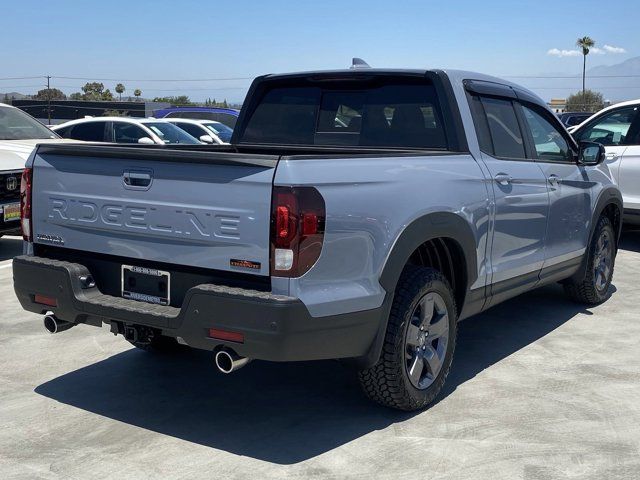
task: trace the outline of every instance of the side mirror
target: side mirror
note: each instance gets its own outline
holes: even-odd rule
[[[199,137],[199,140],[204,143],[211,144],[215,143],[213,138],[209,135],[203,135]]]
[[[593,166],[601,164],[605,159],[605,148],[601,143],[584,141],[579,143],[578,165]]]
[[[138,143],[140,144],[149,145],[154,145],[155,143],[151,138],[147,137],[142,137],[138,139]]]

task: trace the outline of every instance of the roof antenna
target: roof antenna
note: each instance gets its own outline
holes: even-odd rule
[[[352,64],[350,68],[351,69],[362,69],[371,68],[369,64],[361,58],[355,57],[352,60]]]

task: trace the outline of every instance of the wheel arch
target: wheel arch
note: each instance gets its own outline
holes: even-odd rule
[[[383,313],[378,332],[366,357],[359,359],[359,364],[366,367],[375,364],[380,356],[387,326],[388,318],[396,287],[404,268],[411,263],[412,256],[424,245],[431,241],[441,241],[455,247],[458,251],[453,260],[462,261],[464,265],[457,265],[460,270],[462,277],[456,277],[456,286],[452,286],[456,300],[458,316],[461,313],[468,298],[469,288],[477,279],[477,250],[475,237],[471,228],[467,221],[461,216],[451,212],[435,212],[427,214],[412,221],[399,235],[391,248],[379,278],[379,282],[386,292],[385,300],[383,306]],[[444,271],[444,276],[456,274]],[[450,265],[456,267],[456,264],[450,261]]]

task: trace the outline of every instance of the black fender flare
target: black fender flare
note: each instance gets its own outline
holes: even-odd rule
[[[571,278],[579,281],[585,278],[587,266],[589,247],[593,239],[598,220],[608,206],[613,204],[618,208],[619,216],[619,221],[616,233],[616,250],[618,248],[622,230],[624,208],[623,207],[623,199],[620,190],[615,186],[611,185],[604,188],[601,192],[596,203],[593,214],[590,227],[588,241],[586,245],[586,250],[579,269]]]
[[[427,214],[412,221],[401,233],[393,245],[380,275],[379,282],[386,292],[385,298],[382,306],[381,319],[377,334],[366,357],[357,360],[361,367],[368,367],[374,365],[379,359],[382,349],[389,315],[396,287],[404,268],[413,252],[422,244],[430,240],[438,238],[447,238],[457,242],[464,256],[466,267],[466,283],[465,300],[470,286],[477,280],[477,250],[475,237],[471,227],[463,217],[451,212],[435,212]],[[463,309],[464,305],[457,305],[458,316]]]

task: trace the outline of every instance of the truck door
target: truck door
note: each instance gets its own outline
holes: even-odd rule
[[[482,159],[489,172],[494,198],[493,232],[490,253],[492,270],[491,287],[492,303],[498,302],[535,286],[544,260],[545,237],[549,210],[549,198],[546,179],[539,165],[528,159],[520,121],[517,116],[513,99],[496,95],[483,95],[471,94],[470,102],[481,150]],[[505,92],[512,95],[511,90],[505,87]]]

